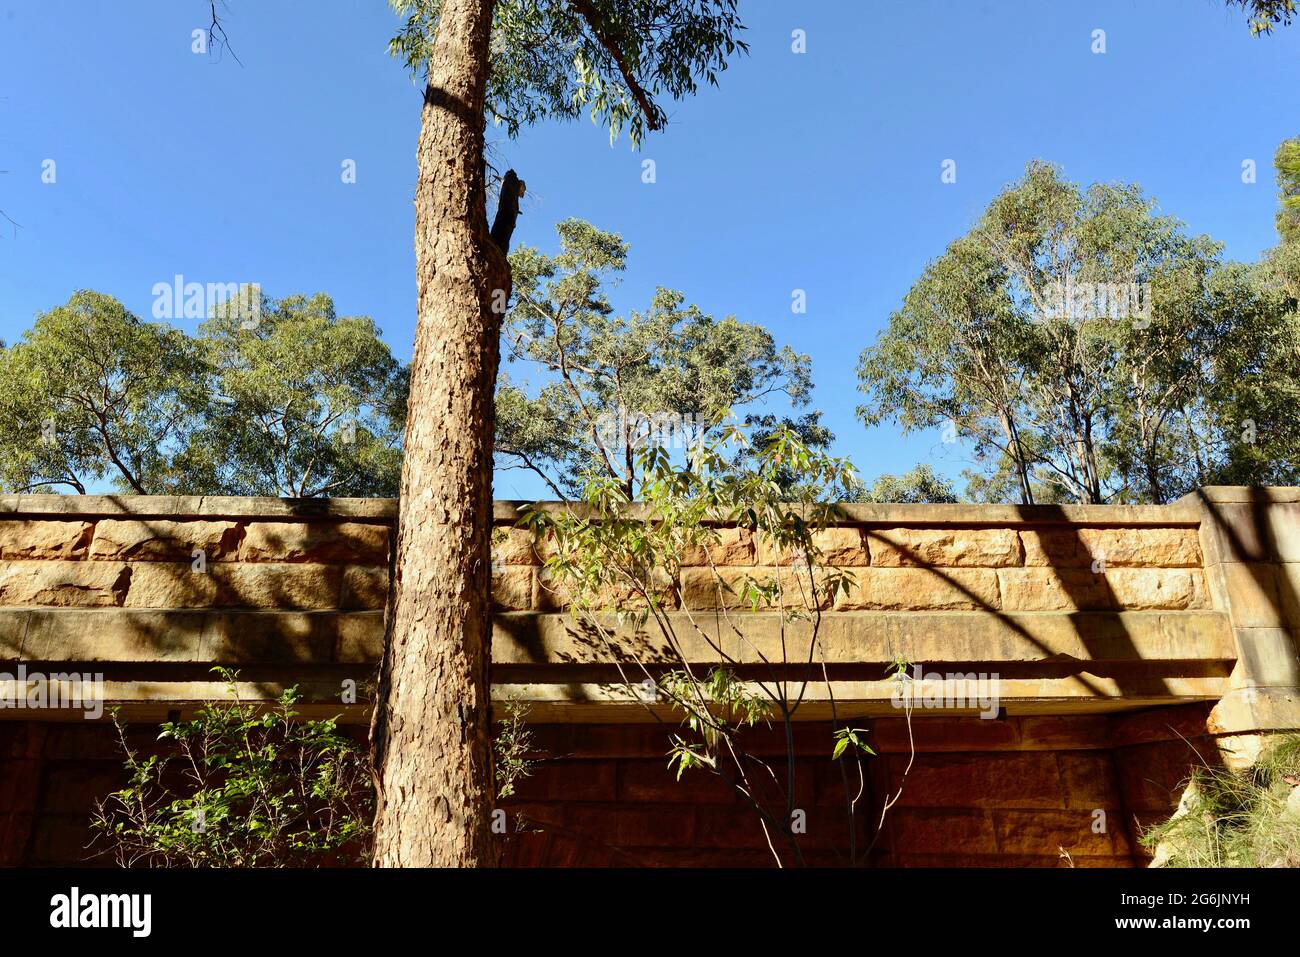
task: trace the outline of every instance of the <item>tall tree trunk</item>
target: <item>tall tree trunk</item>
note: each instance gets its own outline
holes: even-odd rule
[[[493,0],[444,0],[430,58],[419,142],[415,241],[419,314],[413,356],[397,540],[387,620],[387,637],[372,732],[378,790],[375,845],[376,866],[491,866],[499,857],[489,826],[494,791],[490,739],[490,557],[492,448],[500,315],[510,288],[509,263],[489,235],[485,207],[483,118]]]

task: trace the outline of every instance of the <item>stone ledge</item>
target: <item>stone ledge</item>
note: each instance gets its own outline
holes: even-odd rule
[[[843,612],[823,616],[820,637],[827,663],[888,666],[899,653],[920,664],[965,663],[1048,663],[1099,661],[1149,663],[1153,670],[1171,662],[1211,662],[1226,665],[1237,657],[1231,627],[1222,613],[1209,612],[1033,613],[1000,615],[954,612]],[[598,634],[585,630],[566,614],[499,613],[494,620],[493,660],[495,665],[578,665],[610,662]],[[723,660],[718,650],[745,665],[780,658],[782,623],[779,613],[750,613],[725,619],[710,615],[693,616],[680,612],[666,615],[690,663],[708,664]],[[671,660],[658,629],[637,637],[617,632],[615,650],[651,663]],[[787,625],[784,635],[792,660],[805,661],[810,632],[808,621]],[[728,620],[746,628],[743,640],[731,630]],[[613,618],[603,623],[612,629]]]
[[[1172,505],[1179,506],[1204,502],[1217,503],[1256,504],[1279,503],[1300,503],[1300,487],[1290,486],[1264,487],[1234,486],[1207,486],[1182,496]]]
[[[975,528],[999,528],[1061,524],[1106,527],[1197,527],[1202,520],[1198,504],[1181,501],[1170,505],[1037,505],[1033,506],[942,504],[868,504],[846,503],[838,505],[839,517],[832,525],[899,526],[941,527],[951,525]],[[594,514],[588,505],[556,502],[534,503],[522,500],[496,500],[494,504],[494,524],[509,525],[518,521],[521,509],[536,505],[543,512],[574,511],[581,515]],[[643,508],[633,505],[625,515],[634,519],[646,514]]]
[[[1216,701],[1222,692],[1220,679],[1181,679],[1138,695],[1114,693],[1098,698],[1067,678],[1040,681],[1015,688],[1016,696],[1004,696],[1001,703],[1008,717],[1035,718],[1120,715],[1149,708],[1167,708]],[[675,725],[683,715],[664,703],[648,704],[632,698],[624,688],[598,683],[544,684],[493,683],[491,700],[500,708],[512,699],[524,698],[530,723],[647,723],[662,720]],[[308,718],[340,717],[345,724],[366,725],[370,709],[365,683],[370,669],[357,669],[309,678],[240,680],[238,685],[241,701],[270,705],[287,687],[297,685],[304,698],[295,709]],[[224,682],[214,675],[193,679],[107,679],[104,687],[105,723],[112,708],[120,708],[126,721],[163,721],[175,712],[187,718],[207,702],[229,700]],[[819,694],[806,696],[794,716],[796,722],[829,720],[834,712],[840,718],[900,718],[902,713],[891,701],[891,682],[834,682],[835,702],[829,700],[824,685]],[[0,708],[0,722],[17,721],[92,723],[75,710]],[[912,713],[913,722],[976,717],[978,708],[916,709]],[[344,680],[355,682],[359,702],[346,706],[338,700]]]
[[[364,498],[296,499],[265,497],[211,496],[69,495],[42,494],[38,495],[12,495],[0,497],[0,516],[6,518],[31,515],[53,515],[83,517],[177,518],[210,519],[253,517],[272,519],[334,518],[393,522],[397,513],[397,500]]]
[[[1096,662],[1128,663],[1155,674],[1172,664],[1202,663],[1226,674],[1237,653],[1227,618],[1218,612],[1032,613],[998,616],[975,613],[857,612],[824,616],[820,637],[827,664],[888,667],[899,653],[922,665],[979,663],[1028,666]],[[375,663],[383,647],[383,612],[9,608],[0,610],[0,660],[251,664],[293,661],[323,663]],[[566,615],[524,613],[501,613],[494,617],[493,658],[495,666],[539,666],[557,670],[635,660],[662,665],[672,660],[659,634],[615,634],[612,659],[600,639]],[[750,665],[781,659],[782,619],[776,612],[730,616],[746,630],[743,641],[721,617],[695,615],[698,632],[685,612],[667,616],[690,663],[709,664],[727,660]],[[807,621],[787,624],[784,635],[791,662],[805,661],[811,627]]]

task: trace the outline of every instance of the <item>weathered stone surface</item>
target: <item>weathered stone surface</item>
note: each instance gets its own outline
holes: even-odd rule
[[[352,664],[356,663],[373,664],[382,656],[384,645],[384,621],[382,612],[367,612],[339,616],[335,659],[342,664]]]
[[[1142,569],[1110,568],[1103,574],[1084,569],[1034,567],[1021,569],[1002,569],[997,572],[1001,583],[1003,606],[1010,611],[1047,611],[1149,609],[1189,609],[1206,607],[1207,601],[1203,578],[1199,569]]]
[[[969,664],[988,661],[990,673],[1003,664],[1041,664],[1066,659],[1137,663],[1155,679],[1190,659],[1217,663],[1226,670],[1237,653],[1230,628],[1221,614],[1210,612],[1156,613],[1152,612],[1084,613],[1071,616],[1030,614],[988,615],[968,612],[839,612],[822,616],[817,633],[819,646],[812,658],[834,664],[878,665],[881,676],[899,654],[930,669],[949,663]],[[725,657],[746,663],[781,660],[783,652],[790,660],[807,661],[814,628],[813,620],[784,621],[780,612],[739,612],[726,617],[673,611],[664,616],[686,661],[698,665],[719,664]],[[493,650],[493,662],[560,664],[606,660],[605,645],[595,641],[567,614],[497,614]],[[651,661],[667,660],[668,644],[658,627],[651,623],[628,649],[628,655]],[[600,624],[616,643],[632,633],[634,624],[599,615]],[[987,721],[978,731],[985,738],[1006,723]]]
[[[1158,568],[1199,567],[1202,561],[1196,528],[1099,528],[1081,527],[1022,530],[1019,534],[1024,547],[1024,565],[1029,566],[1074,567],[1116,567],[1153,567]]]
[[[554,573],[548,569],[536,569],[536,586],[532,593],[531,603],[521,608],[508,608],[504,610],[520,610],[531,607],[546,613],[570,609],[575,600],[569,583],[565,577]],[[608,587],[597,594],[586,596],[590,607],[598,609],[623,610],[644,608],[646,603],[638,588],[630,585],[619,587]],[[676,608],[673,585],[666,572],[660,571],[652,583],[661,608]],[[513,569],[503,569],[507,574]]]
[[[991,817],[987,811],[898,807],[892,810],[887,819],[889,838],[886,843],[891,851],[913,854],[997,853],[997,845]]]
[[[364,565],[387,565],[388,529],[387,525],[356,522],[249,522],[239,553],[240,560],[247,562],[299,562],[350,563]]]
[[[924,566],[931,567],[1003,567],[1021,565],[1021,545],[1014,530],[981,528],[892,528],[869,531],[871,565],[887,567]]]
[[[900,798],[899,806],[1051,808],[1065,807],[1065,793],[1055,753],[1048,751],[1026,751],[1017,753],[929,754],[920,756],[913,762]],[[903,770],[910,760],[910,755],[894,754],[885,759],[889,766],[891,790],[897,790]]]
[[[750,532],[746,529],[725,527],[716,529],[717,540],[703,545],[689,545],[682,549],[679,560],[683,566],[693,566],[722,565],[749,566],[755,564],[755,545]]]
[[[1280,569],[1274,564],[1224,562],[1209,567],[1208,571],[1217,583],[1216,589],[1228,606],[1234,625],[1242,628],[1283,627],[1287,625],[1286,614],[1279,585]]]
[[[1047,855],[1054,851],[1083,856],[1103,856],[1127,853],[1126,841],[1121,849],[1116,847],[1114,835],[1118,833],[1123,838],[1122,812],[1116,803],[1108,816],[1105,833],[1093,832],[1093,815],[1089,809],[1057,811],[998,810],[992,813],[998,846],[1001,853]]]
[[[1183,789],[1196,767],[1213,766],[1216,760],[1216,753],[1212,742],[1205,738],[1120,748],[1113,752],[1125,805],[1134,811],[1160,811],[1167,814],[1177,806]]]
[[[495,606],[503,610],[514,611],[528,610],[534,607],[534,570],[527,566],[506,566],[494,568],[492,572],[492,597]]]
[[[24,659],[65,662],[73,669],[80,662],[204,662],[201,637],[206,612],[200,611],[132,611],[123,609],[61,610],[33,611],[23,652]]]
[[[316,612],[280,612],[216,611],[205,614],[202,638],[203,659],[226,665],[240,665],[256,663],[323,663],[331,661],[335,652],[339,622],[350,617]]]
[[[0,605],[28,605],[96,607],[121,605],[130,579],[130,572],[125,564],[112,562],[93,563],[74,561],[0,561]]]
[[[861,528],[849,526],[824,528],[812,533],[812,544],[819,552],[815,560],[820,565],[858,567],[870,564],[868,547]],[[762,566],[787,566],[793,563],[798,563],[805,557],[800,553],[780,549],[770,539],[758,538],[756,564]]]
[[[127,520],[103,519],[96,524],[88,557],[99,560],[191,562],[196,550],[201,550],[207,562],[235,559],[243,529],[234,522],[211,521]]]
[[[1300,562],[1287,562],[1276,566],[1275,581],[1279,595],[1283,615],[1300,641]]]
[[[345,498],[322,498],[300,499],[267,497],[26,494],[0,497],[0,512],[21,515],[135,516],[165,518],[202,516],[206,518],[271,517],[306,520],[328,518],[360,518],[392,521],[397,515],[397,499]]]
[[[134,563],[125,606],[157,608],[236,607],[254,609],[330,609],[339,607],[343,571],[339,566],[276,564],[254,565],[228,563],[209,565],[206,572],[195,572],[190,564],[154,563]]]
[[[20,657],[23,644],[32,610],[24,608],[0,608],[0,660],[15,660]]]
[[[1300,561],[1300,502],[1261,502],[1257,504],[1208,504],[1205,508],[1203,526],[1207,542],[1207,560],[1239,562],[1283,561]]]
[[[1087,810],[1101,808],[1115,808],[1119,806],[1119,787],[1113,763],[1107,751],[1076,751],[1056,754],[1066,805],[1072,809]],[[1110,823],[1115,826],[1123,823],[1117,820]]]
[[[835,610],[995,610],[1001,607],[996,570],[988,569],[958,568],[873,568],[855,570],[855,580],[848,593],[836,596]]]
[[[754,608],[752,597],[747,594],[747,582],[750,578],[760,588],[776,582],[780,585],[780,600],[776,602],[760,601],[758,610],[777,608],[810,608],[816,605],[826,610],[831,607],[831,596],[824,583],[825,572],[819,569],[811,580],[807,569],[760,567],[744,568],[720,567],[715,571],[709,568],[683,568],[681,574],[681,598],[683,607],[702,610],[715,609],[741,610]]]
[[[536,565],[541,563],[535,548],[532,534],[528,529],[512,527],[499,528],[494,530],[492,538],[492,560],[495,565]]]
[[[388,570],[386,566],[349,566],[344,569],[340,607],[349,610],[374,610],[384,608],[387,600],[388,582]]]
[[[80,521],[38,520],[0,520],[0,560],[22,560],[29,559],[52,560],[73,560],[84,557],[94,527],[92,523]]]

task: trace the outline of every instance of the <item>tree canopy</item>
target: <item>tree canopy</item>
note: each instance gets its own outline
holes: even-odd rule
[[[370,317],[338,317],[330,296],[319,294],[264,301],[259,321],[251,325],[219,308],[198,330],[212,379],[214,400],[183,464],[208,488],[220,493],[298,497],[395,495],[400,475],[402,434],[406,413],[407,373],[380,337],[380,331]]]
[[[754,444],[787,420],[753,407],[765,398],[780,394],[795,408],[807,405],[812,387],[810,359],[776,343],[768,329],[729,316],[718,320],[686,301],[683,293],[659,286],[645,310],[617,316],[606,294],[626,267],[629,246],[621,237],[574,218],[558,224],[560,253],[551,257],[529,246],[511,254],[515,293],[502,332],[508,359],[540,373],[537,383],[516,382],[503,374],[497,390],[497,449],[507,467],[524,467],[543,477],[555,493],[570,498],[594,474],[616,478],[631,496],[637,477],[637,451],[649,443],[685,445],[701,430],[719,424],[731,411],[751,407],[748,422],[757,432]],[[798,423],[803,439],[822,447],[829,436],[812,412]]]
[[[869,486],[862,487],[855,500],[866,503],[901,504],[955,503],[959,500],[951,481],[934,472],[933,467],[926,463],[920,463],[901,475],[882,474]]]
[[[504,127],[512,138],[523,127],[544,118],[573,119],[588,111],[594,123],[608,127],[613,141],[625,127],[634,143],[640,143],[646,132],[661,129],[667,120],[661,101],[695,94],[701,80],[714,86],[729,57],[748,48],[736,35],[744,28],[738,17],[737,0],[497,0],[494,11],[486,103],[487,116]],[[401,30],[390,43],[390,51],[416,73],[427,62],[443,0],[390,0],[392,7],[405,19]]]
[[[141,321],[110,296],[91,291],[78,291],[66,303],[38,316],[21,340],[0,353],[0,456],[0,485],[14,491],[49,491],[67,487],[84,494],[87,484],[107,479],[120,490],[144,494],[160,491],[177,481],[170,459],[189,439],[206,399],[203,362],[197,345],[180,331],[163,324]]]
[[[82,290],[60,307],[40,315],[18,343],[0,352],[0,482],[5,491],[71,490],[83,493],[98,482],[139,494],[258,494],[308,497],[327,495],[395,495],[405,411],[406,371],[392,356],[369,317],[336,317],[331,299],[322,294],[263,300],[257,321],[219,305],[194,338],[164,323],[143,321],[109,295]]]
[[[1222,263],[1220,246],[1205,236],[1190,236],[1175,218],[1157,214],[1155,203],[1132,184],[1096,184],[1084,190],[1065,180],[1057,168],[1035,161],[1020,180],[994,199],[975,227],[927,266],[876,343],[864,351],[859,368],[860,389],[868,396],[858,413],[869,426],[892,419],[906,431],[942,427],[970,442],[977,464],[967,493],[976,500],[1112,502],[1167,501],[1197,486],[1219,482],[1285,484],[1298,474],[1296,376],[1287,344],[1296,334],[1279,292],[1259,269]]]

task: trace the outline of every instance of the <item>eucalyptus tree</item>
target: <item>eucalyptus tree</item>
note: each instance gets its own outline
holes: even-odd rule
[[[121,490],[143,495],[168,492],[178,478],[171,457],[186,445],[201,419],[206,400],[205,364],[196,345],[184,333],[165,324],[142,321],[111,296],[91,291],[77,291],[66,303],[38,316],[20,340],[0,353],[0,487],[17,492],[68,489],[84,494],[94,483],[106,481]]]
[[[870,486],[861,486],[854,500],[866,503],[919,504],[957,503],[959,499],[951,481],[936,473],[928,463],[920,463],[901,475],[883,474],[877,477]]]
[[[1282,142],[1275,153],[1274,162],[1279,188],[1279,210],[1276,221],[1278,231],[1284,242],[1293,242],[1300,241],[1300,137],[1293,137]]]
[[[241,310],[219,305],[199,328],[199,345],[209,368],[211,398],[202,424],[176,465],[208,494],[264,495],[311,498],[325,496],[396,496],[400,472],[407,387],[407,371],[393,356],[372,319],[362,316],[337,316],[332,298],[322,293],[311,296],[296,295],[280,299],[261,298],[255,322]]]
[[[864,352],[859,368],[860,387],[868,398],[859,411],[867,425],[894,419],[906,430],[943,427],[948,441],[971,440],[977,466],[968,494],[977,501],[1017,496],[1021,502],[1167,501],[1198,485],[1220,480],[1263,481],[1290,474],[1296,456],[1287,450],[1287,410],[1296,408],[1288,390],[1288,328],[1278,294],[1261,281],[1257,271],[1221,263],[1221,246],[1204,236],[1190,236],[1176,219],[1157,213],[1154,201],[1130,184],[1097,184],[1081,190],[1048,164],[1033,162],[1021,179],[995,198],[977,224],[926,268],[876,343]]]
[[[744,50],[735,0],[392,0],[405,21],[391,48],[425,79],[417,162],[415,251],[418,307],[392,596],[372,734],[377,770],[376,863],[382,865],[491,865],[498,857],[489,827],[492,798],[489,662],[492,631],[489,582],[495,392],[501,324],[513,284],[507,253],[524,185],[512,170],[502,176],[496,219],[489,227],[486,210],[485,121],[498,119],[511,134],[542,118],[573,118],[587,112],[616,136],[625,129],[635,143],[667,123],[662,101],[694,93],[701,82],[714,83],[730,57]]]
[[[777,346],[769,330],[728,317],[719,320],[686,303],[683,293],[659,287],[645,310],[617,316],[605,292],[625,269],[629,246],[620,237],[573,218],[558,224],[559,253],[552,257],[527,247],[511,254],[514,295],[502,335],[511,363],[541,375],[540,385],[528,386],[503,378],[498,388],[496,449],[504,466],[533,470],[560,498],[575,498],[590,479],[600,476],[616,480],[630,500],[634,495],[639,475],[637,450],[651,444],[683,450],[734,412],[745,412],[754,435],[750,448],[761,447],[779,418],[754,406],[778,394],[796,408],[807,404],[811,389],[810,358]],[[803,439],[820,448],[827,443],[814,418],[803,423]]]

